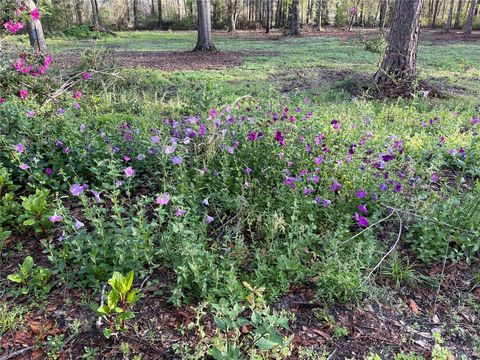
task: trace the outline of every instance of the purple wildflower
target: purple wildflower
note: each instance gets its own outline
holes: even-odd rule
[[[125,176],[129,178],[129,177],[133,177],[135,175],[135,171],[132,167],[128,167],[124,169]]]
[[[167,205],[170,201],[170,195],[168,193],[164,193],[156,198],[156,200],[157,204],[162,205]]]

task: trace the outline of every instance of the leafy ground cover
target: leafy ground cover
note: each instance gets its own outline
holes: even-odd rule
[[[192,55],[181,54],[194,43],[194,33],[133,32],[91,41],[51,40],[54,57],[59,59],[48,82],[8,83],[15,95],[20,85],[22,99],[8,95],[0,106],[0,197],[1,282],[0,330],[3,353],[38,358],[199,358],[402,359],[479,357],[480,275],[478,257],[480,224],[479,75],[477,35],[463,42],[430,42],[439,35],[427,33],[419,53],[421,77],[442,86],[445,96],[436,99],[420,91],[411,100],[377,101],[358,91],[357,80],[374,72],[380,55],[373,52],[379,43],[371,33],[298,38],[216,35],[216,45],[226,53],[201,57],[205,67],[187,67]],[[170,63],[157,67],[159,50]],[[219,59],[231,58],[227,66],[216,66]],[[62,91],[46,92],[60,81]]]

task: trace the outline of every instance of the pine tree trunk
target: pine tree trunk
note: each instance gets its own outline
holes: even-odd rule
[[[198,31],[197,43],[194,51],[213,51],[217,49],[213,46],[212,38],[211,13],[210,10],[210,0],[197,0],[198,26]]]
[[[374,79],[380,90],[410,95],[412,88],[412,81],[416,74],[416,68],[417,50],[420,27],[420,23],[423,0],[395,0],[393,14],[391,29],[389,34],[388,43],[386,54],[380,69],[375,75]]]
[[[461,17],[463,6],[463,0],[459,0],[458,3],[457,8],[455,21],[454,26],[455,28],[459,28],[461,25]]]
[[[271,11],[271,0],[266,0],[266,34],[268,34],[270,33]]]
[[[134,25],[134,29],[138,29],[138,0],[133,0],[133,7]]]
[[[451,28],[452,24],[453,16],[454,4],[455,0],[450,0],[450,4],[449,9],[447,21],[444,28],[446,32],[449,32]]]
[[[439,0],[435,0],[434,10],[433,13],[431,27],[434,28],[436,27],[436,23],[438,14],[439,4]]]
[[[317,18],[317,30],[320,31],[322,30],[322,10],[323,2],[322,0],[318,0]]]
[[[158,12],[158,28],[161,29],[163,28],[163,20],[162,15],[163,17],[162,6],[162,0],[158,0],[157,2]]]
[[[379,28],[382,29],[385,27],[385,23],[388,7],[388,0],[380,0],[380,11]]]
[[[300,0],[293,0],[292,5],[292,10],[290,26],[290,35],[294,36],[298,36],[300,34],[299,31],[298,16],[299,18],[298,9],[298,1]]]
[[[80,0],[76,0],[74,5],[75,9],[76,18],[77,24],[81,25],[83,24],[82,9],[82,1]]]
[[[43,31],[43,28],[40,19],[36,20],[32,20],[29,16],[27,23],[27,29],[28,31],[30,44],[32,49],[37,53],[44,53],[46,50],[46,43]],[[25,0],[24,3],[28,12],[34,10],[37,6],[33,0]]]
[[[92,12],[93,27],[98,28],[100,25],[99,18],[99,14],[97,0],[91,0]]]
[[[477,3],[477,0],[471,0],[470,8],[469,11],[465,27],[464,28],[464,34],[471,34],[473,25],[473,21],[475,16],[475,11]]]

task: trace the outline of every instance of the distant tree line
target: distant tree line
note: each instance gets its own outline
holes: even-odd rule
[[[387,27],[391,26],[394,0],[210,0],[208,5],[211,12],[211,20],[213,29],[226,29],[231,32],[240,29],[262,29],[268,32],[272,29],[286,29],[292,34],[307,30],[318,30],[327,25],[350,29],[357,27]],[[49,30],[57,30],[76,25],[85,24],[108,27],[115,30],[134,29],[153,29],[157,28],[177,30],[197,30],[198,8],[197,0],[44,0],[40,3],[49,10],[44,19],[44,27]],[[479,12],[480,8],[479,0],[424,0],[422,6],[421,25],[425,27],[442,28],[448,31],[453,28],[470,30],[480,28]]]

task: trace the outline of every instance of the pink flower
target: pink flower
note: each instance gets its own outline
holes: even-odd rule
[[[91,74],[88,72],[84,72],[83,74],[83,78],[86,80],[90,79],[91,78]]]
[[[25,171],[25,170],[29,169],[29,166],[27,164],[23,163],[19,166],[20,168],[20,169]]]
[[[25,151],[25,146],[22,144],[20,143],[14,146],[14,147],[16,151],[20,154],[23,154]]]
[[[24,89],[22,89],[19,91],[19,95],[21,100],[25,100],[28,96],[29,94],[28,90]]]
[[[60,222],[62,221],[62,217],[59,215],[56,214],[56,212],[53,216],[49,217],[49,221],[53,223]]]
[[[170,195],[168,193],[164,193],[156,198],[156,200],[157,204],[162,205],[167,205],[169,203],[170,199]]]
[[[132,167],[128,167],[124,169],[125,176],[128,177],[133,177],[135,175],[135,171]]]
[[[20,22],[13,22],[10,20],[8,20],[8,21],[4,23],[4,28],[12,34],[16,34],[19,30],[23,28],[23,24]]]
[[[6,100],[4,98],[0,97],[0,105],[4,103],[5,103]]]
[[[44,66],[47,67],[53,62],[53,56],[49,54],[47,55],[46,56],[44,60]]]
[[[35,8],[31,11],[29,12],[30,18],[34,21],[35,21],[39,20],[40,16],[40,12],[38,8],[37,7]]]
[[[75,99],[79,99],[83,97],[83,93],[81,91],[77,91],[73,94],[73,98]]]

